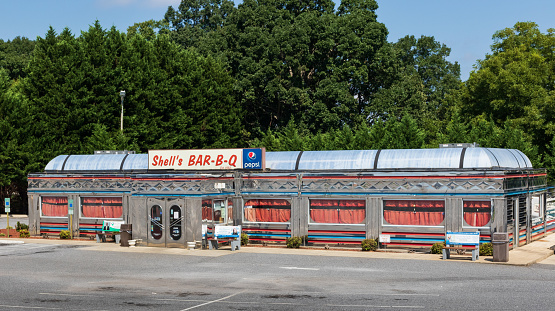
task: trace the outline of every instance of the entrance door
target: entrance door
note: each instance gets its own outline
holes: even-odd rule
[[[185,226],[185,217],[184,202],[182,199],[174,198],[149,198],[147,201],[148,223],[149,233],[148,231],[147,246],[174,247],[185,247],[185,236],[184,232]]]

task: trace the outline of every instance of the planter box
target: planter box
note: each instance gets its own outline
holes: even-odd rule
[[[18,238],[20,237],[20,233],[15,229],[9,229],[9,237],[12,238]],[[0,238],[7,238],[8,229],[0,229]],[[4,234],[4,236],[1,235]]]

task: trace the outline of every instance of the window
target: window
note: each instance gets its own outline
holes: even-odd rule
[[[67,197],[52,197],[44,196],[42,197],[41,210],[42,216],[47,217],[66,217],[68,214],[68,201]]]
[[[244,218],[246,222],[289,222],[291,215],[291,205],[289,201],[282,199],[255,199],[249,200],[244,204]]]
[[[481,227],[485,226],[490,222],[491,216],[491,201],[463,201],[463,217],[466,225],[477,227]]]
[[[233,208],[231,200],[217,199],[213,200],[207,199],[202,201],[202,219],[204,222],[225,223],[233,221],[232,216],[232,208]],[[227,209],[226,206],[226,201],[227,203]]]
[[[81,216],[87,218],[116,218],[121,219],[123,216],[122,197],[81,197]]]
[[[383,211],[384,222],[391,225],[431,226],[436,226],[441,225],[444,220],[445,205],[444,201],[426,200],[384,200],[384,213]]]
[[[310,219],[312,223],[322,223],[345,224],[360,224],[364,223],[365,217],[365,200],[331,200],[327,199],[325,200],[310,200]]]

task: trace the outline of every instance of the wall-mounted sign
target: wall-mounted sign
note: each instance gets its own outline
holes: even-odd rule
[[[148,154],[149,162],[149,170],[225,170],[242,169],[263,170],[265,167],[265,148],[252,148],[250,149],[209,149],[187,150],[149,150]]]
[[[379,237],[379,242],[384,243],[391,243],[390,235],[384,234],[380,234]]]
[[[68,201],[68,215],[73,215],[74,211],[73,205],[73,201],[74,200],[70,199]]]

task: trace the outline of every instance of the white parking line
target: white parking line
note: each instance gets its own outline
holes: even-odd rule
[[[318,268],[309,268],[293,267],[280,267],[281,269],[298,270],[309,270],[316,271],[321,269]]]
[[[243,292],[239,292],[216,300],[207,302],[199,305],[184,309],[180,310],[183,311],[190,310],[196,308],[210,304],[224,300],[232,297],[241,293]]]

